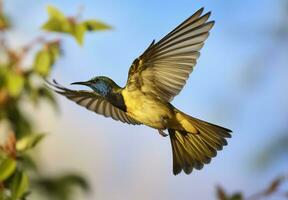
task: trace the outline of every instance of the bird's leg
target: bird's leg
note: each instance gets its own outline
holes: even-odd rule
[[[162,116],[160,117],[163,128],[164,129],[165,129],[167,122],[167,117],[166,116]],[[166,137],[169,135],[165,133],[162,129],[158,129],[158,132],[161,136]]]
[[[158,129],[158,132],[161,136],[166,137],[169,135],[167,134],[162,130]]]

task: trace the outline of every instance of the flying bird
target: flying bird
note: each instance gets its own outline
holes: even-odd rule
[[[125,87],[121,87],[108,77],[98,76],[84,82],[74,82],[73,84],[88,86],[91,90],[73,90],[66,88],[59,84],[54,80],[50,85],[54,91],[98,114],[118,120],[125,123],[136,125],[142,124],[158,130],[159,134],[165,137],[169,135],[171,141],[173,160],[173,174],[177,175],[183,170],[186,174],[190,174],[193,169],[202,169],[204,165],[210,163],[211,159],[216,156],[218,150],[222,150],[223,146],[227,145],[226,139],[231,137],[230,130],[226,128],[192,117],[176,108],[170,103],[177,94],[182,90],[200,55],[199,51],[203,46],[205,41],[208,37],[210,31],[214,24],[214,21],[208,21],[211,12],[203,14],[204,8],[201,8],[186,20],[169,33],[158,42],[153,41],[143,54],[134,60],[129,70],[127,83]]]

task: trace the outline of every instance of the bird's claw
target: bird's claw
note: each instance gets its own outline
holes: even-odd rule
[[[163,131],[159,129],[158,128],[158,132],[161,136],[166,137],[169,135],[167,134]]]

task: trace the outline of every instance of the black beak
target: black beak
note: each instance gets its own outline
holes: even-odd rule
[[[82,85],[89,86],[90,85],[89,81],[85,82],[74,82],[70,84],[72,85]]]

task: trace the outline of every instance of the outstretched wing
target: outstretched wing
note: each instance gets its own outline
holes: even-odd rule
[[[102,115],[106,117],[110,117],[117,121],[119,120],[125,123],[136,125],[141,124],[135,120],[130,117],[123,111],[114,106],[102,97],[94,92],[83,90],[71,90],[62,86],[59,84],[54,80],[53,79],[53,83],[48,82],[49,85],[53,87],[52,89],[59,94],[60,94],[71,100],[84,107],[98,114]]]
[[[209,12],[203,15],[202,14],[204,9],[203,7],[158,42],[156,43],[153,41],[143,54],[139,58],[135,59],[129,70],[128,79],[126,87],[136,87],[147,93],[155,95],[163,100],[170,101],[181,91],[185,84],[196,63],[197,59],[200,55],[199,50],[203,47],[204,43],[208,36],[210,29],[214,26],[214,21],[207,22],[208,19],[211,13]]]

